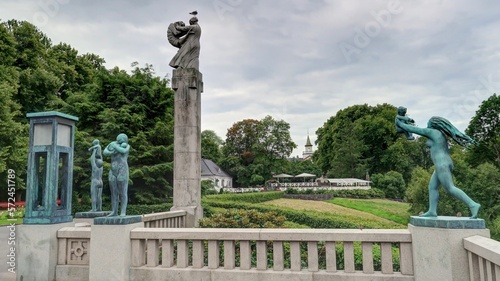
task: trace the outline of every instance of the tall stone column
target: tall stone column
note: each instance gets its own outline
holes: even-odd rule
[[[173,69],[172,87],[175,92],[174,105],[174,188],[173,193],[174,197],[172,210],[187,210],[186,227],[196,227],[199,219],[203,218],[203,210],[201,206],[201,100],[201,94],[203,90],[202,74],[196,68]]]

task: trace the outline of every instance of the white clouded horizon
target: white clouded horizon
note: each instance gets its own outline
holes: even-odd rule
[[[202,129],[214,130],[223,140],[228,129],[233,123],[246,119],[262,119],[267,115],[290,122],[292,139],[298,146],[291,156],[302,155],[308,132],[312,141],[316,140],[315,131],[340,109],[357,104],[375,105],[385,103],[408,106],[408,113],[422,127],[432,115],[440,115],[447,118],[461,130],[465,129],[481,102],[500,89],[500,72],[497,67],[500,56],[500,6],[494,1],[405,1],[381,0],[373,1],[293,0],[193,0],[187,1],[49,0],[1,0],[0,5],[0,20],[27,20],[38,26],[55,44],[63,41],[82,53],[94,53],[105,59],[107,68],[117,66],[128,71],[132,62],[137,61],[139,65],[152,64],[158,76],[172,75],[168,63],[177,50],[166,41],[166,29],[169,23],[180,20],[188,23],[190,11],[197,10],[202,33],[201,42],[200,69],[204,78],[204,92],[202,96]],[[340,47],[347,45],[357,48],[347,57]]]

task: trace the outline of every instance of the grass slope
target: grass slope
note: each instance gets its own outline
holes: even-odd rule
[[[357,210],[378,216],[404,225],[408,224],[409,220],[409,205],[410,204],[381,199],[360,199],[340,198],[335,198],[326,202],[332,203],[335,205],[341,206]]]
[[[377,228],[404,228],[405,225],[393,221],[376,215],[346,207],[341,206],[322,201],[303,200],[291,199],[279,199],[261,203],[258,205],[266,205],[277,206],[281,208],[287,208],[297,210],[301,210],[308,213],[314,212],[323,216],[329,215],[334,216],[337,218],[341,218],[349,222],[364,226],[377,225]]]

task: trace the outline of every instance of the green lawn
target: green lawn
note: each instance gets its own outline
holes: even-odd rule
[[[0,226],[11,225],[13,223],[18,224],[22,224],[23,220],[23,219],[10,220],[6,219],[0,219]]]
[[[360,199],[340,198],[336,198],[326,202],[328,202],[337,205],[361,211],[368,213],[393,221],[404,225],[408,224],[410,215],[408,211],[409,209],[409,205],[410,204],[381,199]]]

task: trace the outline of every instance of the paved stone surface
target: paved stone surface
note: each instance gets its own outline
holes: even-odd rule
[[[123,225],[137,223],[142,221],[142,216],[138,215],[134,215],[136,216],[123,216],[103,217],[99,217],[94,219],[94,224],[97,225]]]
[[[410,224],[415,226],[426,227],[442,228],[449,229],[485,229],[485,221],[482,219],[472,219],[468,217],[454,217],[448,216],[428,217],[410,216]]]
[[[1,226],[0,229],[0,280],[5,281],[12,281],[16,280],[16,274],[8,271],[10,267],[7,263],[9,258],[6,256],[11,253],[10,252],[10,247],[12,247],[12,245],[8,245],[8,239],[10,235],[11,231],[10,230],[7,226]],[[17,258],[17,254],[16,252],[16,256]]]

